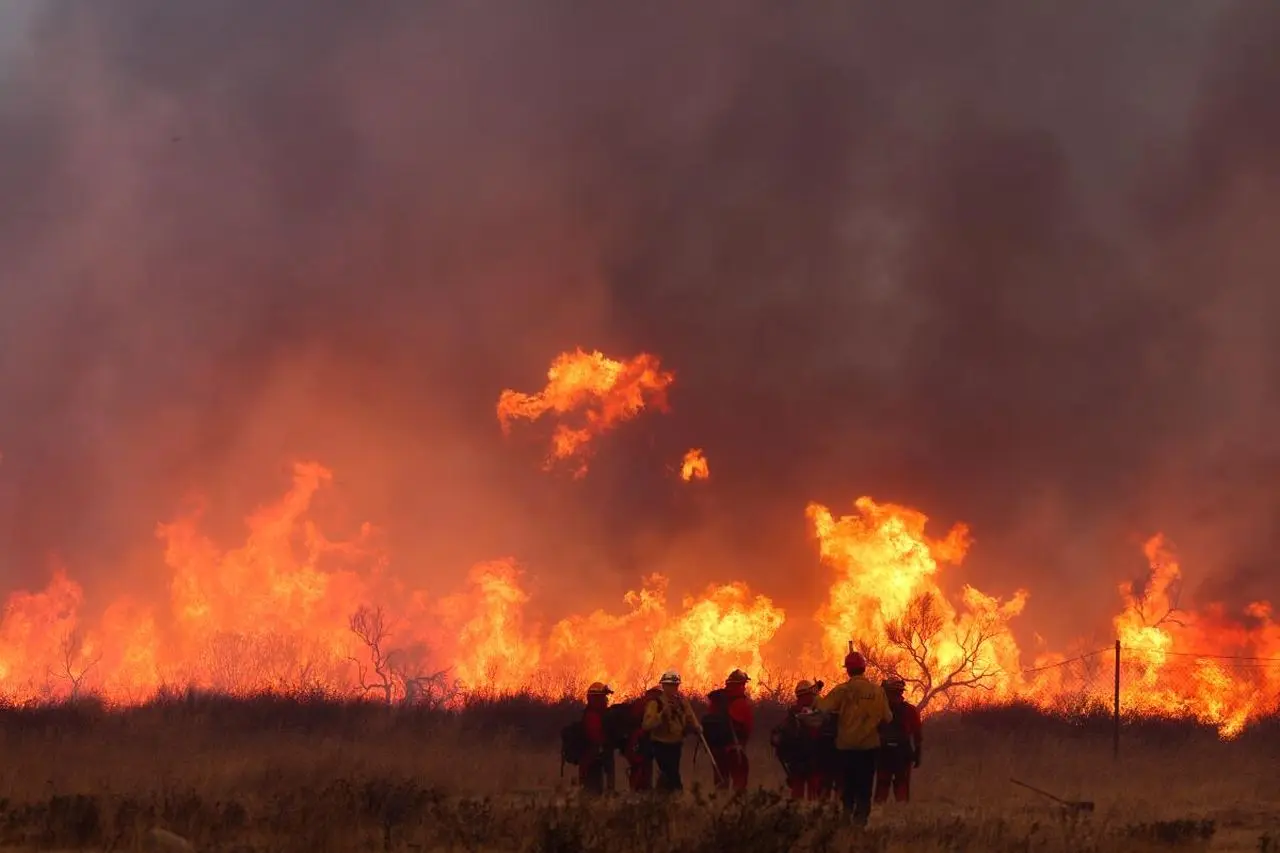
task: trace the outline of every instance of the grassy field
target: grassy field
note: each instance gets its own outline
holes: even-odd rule
[[[1280,851],[1280,724],[1264,724],[1229,743],[1191,723],[1133,721],[1124,726],[1121,761],[1113,760],[1109,721],[1103,717],[1051,718],[1028,709],[1010,708],[930,718],[911,805],[878,807],[866,831],[849,829],[834,810],[795,806],[778,793],[783,775],[761,735],[752,746],[753,785],[762,789],[735,803],[708,795],[711,768],[686,752],[686,795],[674,801],[619,796],[602,803],[581,801],[572,789],[573,767],[559,777],[557,732],[577,709],[525,700],[478,701],[454,715],[325,701],[188,697],[112,714],[91,704],[0,711],[0,850],[159,850],[153,829],[168,829],[203,851],[507,850],[716,851],[1081,851],[1194,850]],[[1012,776],[1069,799],[1095,801],[1093,814],[1075,815],[1009,781]],[[764,727],[779,709],[762,707]]]

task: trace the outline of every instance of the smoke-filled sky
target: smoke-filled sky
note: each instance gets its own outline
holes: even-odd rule
[[[118,0],[50,3],[0,6],[0,552],[4,589],[42,583],[55,552],[97,594],[162,581],[154,529],[195,493],[208,496],[211,526],[230,544],[244,513],[286,488],[290,461],[315,458],[337,473],[324,511],[338,524],[383,524],[400,570],[432,587],[447,585],[472,561],[511,554],[525,560],[543,602],[608,604],[647,570],[671,570],[679,587],[742,576],[807,619],[825,585],[802,514],[809,499],[846,511],[861,493],[922,508],[942,535],[954,520],[971,523],[977,543],[957,577],[1002,595],[1025,585],[1033,595],[1019,630],[1064,637],[1107,626],[1119,581],[1142,573],[1141,540],[1162,529],[1179,548],[1198,600],[1277,596],[1277,476],[1280,225],[1280,6],[1249,2],[875,2],[535,3]],[[650,350],[677,373],[669,415],[648,414],[603,438],[584,481],[540,472],[546,433],[519,427],[503,441],[493,410],[501,389],[538,390],[554,354],[579,345],[623,356]],[[688,446],[705,447],[713,479],[684,486],[669,471]]]

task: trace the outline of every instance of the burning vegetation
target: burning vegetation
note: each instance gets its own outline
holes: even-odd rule
[[[316,691],[441,708],[474,697],[521,693],[554,700],[602,679],[624,694],[642,691],[663,669],[676,667],[694,690],[710,689],[735,667],[759,674],[762,687],[784,693],[797,676],[827,676],[852,641],[878,673],[901,676],[923,710],[1028,701],[1045,708],[1110,700],[1106,678],[1091,682],[1070,666],[1091,657],[1041,654],[1028,660],[1011,631],[1031,592],[1021,589],[1002,599],[965,584],[951,596],[940,582],[943,572],[960,566],[971,545],[969,530],[959,524],[937,539],[926,532],[927,517],[917,510],[860,496],[847,516],[813,502],[806,511],[818,558],[831,576],[826,598],[809,612],[787,614],[767,594],[738,581],[711,584],[675,600],[670,577],[655,573],[641,578],[616,606],[565,616],[545,627],[531,621],[524,568],[507,556],[471,567],[462,590],[447,595],[406,585],[372,524],[343,539],[329,538],[310,517],[314,496],[332,483],[332,472],[316,462],[295,465],[292,485],[279,500],[250,514],[244,544],[225,550],[204,533],[198,511],[157,526],[169,580],[165,606],[121,597],[92,612],[71,571],[56,569],[44,590],[10,594],[0,622],[0,693],[20,703],[93,694],[122,705],[141,704],[169,688],[190,686],[229,695]],[[1239,620],[1218,606],[1191,612],[1180,607],[1181,567],[1165,539],[1156,535],[1145,546],[1151,572],[1145,584],[1122,584],[1114,628],[1125,657],[1121,705],[1131,713],[1195,717],[1230,737],[1276,708],[1280,692],[1280,632],[1268,602],[1255,602]],[[549,462],[571,460],[575,477],[584,476],[590,442],[649,408],[664,410],[673,375],[646,353],[624,361],[578,350],[556,358],[543,391],[530,395],[504,390],[497,406],[501,426],[551,413],[558,417]],[[707,477],[706,458],[695,448],[683,459],[683,480]],[[808,639],[801,649],[778,634],[788,620]]]

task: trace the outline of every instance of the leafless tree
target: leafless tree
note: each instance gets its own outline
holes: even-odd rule
[[[452,667],[431,671],[428,665],[430,656],[428,648],[424,644],[418,643],[407,647],[394,649],[387,653],[388,668],[402,695],[402,704],[437,709],[444,707],[462,691],[461,681],[451,675]]]
[[[449,677],[449,670],[442,670],[428,674],[405,677],[403,681],[404,696],[403,704],[423,707],[433,710],[444,708],[462,692],[461,680]]]
[[[271,688],[289,694],[299,694],[331,687],[340,680],[334,666],[339,662],[323,643],[300,637],[294,633],[270,632],[260,636],[258,647],[265,681]]]
[[[756,694],[758,698],[785,704],[789,704],[795,700],[794,688],[800,679],[794,671],[785,669],[764,667],[756,680]]]
[[[75,700],[79,698],[84,678],[100,661],[102,657],[101,650],[94,653],[86,653],[82,635],[76,629],[64,634],[59,646],[60,664],[59,670],[49,669],[50,677],[66,680],[71,686],[70,699]]]
[[[959,648],[959,656],[945,663],[939,657],[939,647],[950,624],[933,593],[924,593],[911,600],[902,616],[886,625],[884,637],[873,643],[862,643],[860,649],[870,665],[883,674],[895,674],[905,682],[919,698],[918,707],[922,710],[934,701],[953,702],[962,690],[992,690],[1004,671],[991,661],[992,643],[1008,631],[1002,619],[995,615],[975,614],[973,619],[956,628],[956,633],[945,638]]]
[[[353,656],[349,659],[357,666],[358,688],[365,694],[381,691],[387,705],[392,704],[395,687],[395,678],[388,657],[386,647],[390,632],[382,606],[371,608],[363,604],[349,617],[349,628],[369,651],[369,663]],[[369,664],[371,664],[374,678],[369,677]]]
[[[251,635],[235,631],[218,631],[211,636],[201,650],[199,671],[207,673],[209,687],[216,692],[238,695],[250,693],[264,686],[261,675],[261,666],[255,638]]]
[[[353,657],[349,658],[357,666],[358,688],[364,694],[381,693],[383,700],[391,706],[399,695],[401,703],[438,708],[453,700],[462,690],[462,683],[451,675],[452,669],[428,670],[429,650],[420,643],[397,649],[391,645],[392,631],[382,607],[361,606],[349,619],[349,628],[368,649],[368,662]]]
[[[1164,588],[1158,588],[1152,585],[1153,578],[1149,576],[1140,587],[1135,584],[1128,584],[1129,609],[1137,615],[1145,627],[1159,627],[1169,625],[1180,627],[1186,627],[1180,604],[1182,585],[1179,578],[1172,578]]]

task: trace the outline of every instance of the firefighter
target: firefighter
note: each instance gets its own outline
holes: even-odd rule
[[[585,739],[585,748],[583,757],[579,764],[579,781],[583,792],[593,794],[603,794],[607,777],[612,776],[607,766],[613,763],[613,751],[608,741],[605,719],[605,713],[608,707],[608,698],[613,692],[609,686],[600,682],[590,684],[587,693],[587,701],[582,720]]]
[[[845,658],[844,664],[848,680],[834,688],[816,703],[820,711],[835,715],[837,722],[835,745],[840,767],[842,800],[845,811],[850,814],[856,824],[865,825],[869,817],[873,794],[877,753],[880,745],[878,729],[880,724],[890,722],[893,717],[884,690],[865,677],[866,661],[861,654],[851,651]]]
[[[772,741],[775,751],[786,772],[786,782],[793,799],[821,800],[828,790],[827,775],[820,756],[822,732],[819,722],[822,715],[815,712],[814,704],[823,686],[822,681],[801,680],[795,687],[796,702],[788,708],[786,719],[773,732]]]
[[[631,791],[649,791],[653,789],[654,763],[651,740],[649,734],[643,727],[645,709],[649,702],[659,700],[663,691],[658,687],[652,687],[632,705],[633,711],[630,717],[630,731],[623,752],[628,768],[628,783]]]
[[[882,683],[893,717],[892,721],[881,726],[880,733],[881,746],[877,761],[876,782],[874,800],[878,803],[886,802],[891,788],[896,802],[909,802],[911,769],[920,767],[920,755],[922,731],[921,719],[918,708],[904,699],[905,681],[896,677],[890,677]]]
[[[661,693],[646,704],[642,727],[649,737],[654,760],[659,774],[658,789],[668,793],[684,790],[680,770],[684,737],[692,731],[702,735],[702,728],[687,699],[680,694],[681,679],[676,671],[666,671],[660,679]]]
[[[726,679],[724,688],[713,692],[708,698],[712,701],[712,709],[702,723],[716,768],[715,786],[720,789],[746,790],[749,774],[749,761],[745,749],[754,729],[754,709],[746,693],[746,686],[750,679],[746,673],[736,668]],[[713,720],[717,735],[713,738],[709,719]]]

